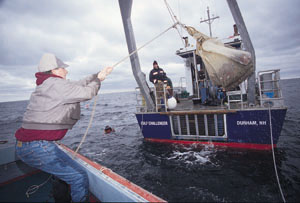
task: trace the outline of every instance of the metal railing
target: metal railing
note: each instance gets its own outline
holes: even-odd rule
[[[137,104],[136,105],[136,111],[139,112],[147,112],[147,107],[146,102],[142,94],[141,93],[140,88],[138,87],[135,88],[136,100]]]
[[[166,84],[161,84],[163,85],[162,90],[163,91],[160,91],[156,90],[156,86],[154,86],[154,90],[155,102],[155,109],[157,113],[159,110],[160,109],[166,111],[167,111],[167,107],[166,90]],[[159,95],[163,95],[161,96],[156,95],[160,93],[163,93]]]
[[[230,91],[226,92],[227,96],[228,104],[228,108],[231,109],[231,103],[240,103],[240,108],[243,109],[243,96],[242,91],[238,90],[239,91]]]
[[[166,90],[167,85],[165,84],[163,84],[163,86],[162,91],[156,91],[156,87],[155,86],[151,88],[151,92],[152,90],[154,94],[155,106],[155,112],[158,112],[160,108],[161,109],[164,111],[167,111],[167,93],[166,95],[167,88]],[[138,87],[135,88],[136,102],[136,111],[139,112],[147,112],[149,111],[147,108],[146,102],[143,96],[140,91],[140,88]],[[160,93],[162,93],[162,97],[158,97],[158,95],[156,95]],[[152,111],[154,110],[150,110],[150,111]],[[157,102],[160,101],[159,103]]]
[[[172,134],[174,138],[181,139],[191,139],[195,140],[208,139],[216,139],[221,140],[227,138],[226,119],[226,114],[187,114],[185,115],[169,115],[171,126]]]
[[[283,98],[282,93],[280,86],[280,69],[273,69],[275,70],[262,71],[258,72],[257,75],[258,84],[259,98],[260,106],[263,107],[279,107],[284,106]]]
[[[186,78],[184,77],[180,77],[179,84],[180,91],[181,90],[186,89],[187,83],[186,85],[187,81],[186,83]]]

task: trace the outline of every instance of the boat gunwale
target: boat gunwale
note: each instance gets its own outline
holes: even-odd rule
[[[137,185],[128,180],[112,171],[112,170],[107,168],[103,166],[98,163],[94,162],[82,155],[78,153],[75,156],[85,162],[94,168],[100,171],[112,179],[143,198],[150,202],[166,202],[166,201],[153,194]],[[76,153],[75,152],[66,146],[60,143],[59,146],[66,150],[72,154]]]
[[[235,113],[238,111],[236,110],[226,110],[220,109],[222,110],[198,110],[194,111],[196,110],[190,111],[173,111],[163,112],[159,112],[159,114],[164,115],[186,115],[203,114],[222,114],[231,113]]]
[[[176,111],[158,112],[135,112],[136,115],[145,114],[151,114],[170,115],[178,115],[203,114],[220,114],[235,113],[243,111],[254,111],[269,110],[269,108],[246,108],[242,109],[230,109],[210,110],[206,110],[208,109],[202,110],[188,110]],[[276,107],[270,108],[271,112],[273,110],[287,110],[287,107],[285,106],[283,107]]]

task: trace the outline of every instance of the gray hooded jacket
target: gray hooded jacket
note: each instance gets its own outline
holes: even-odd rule
[[[50,130],[71,129],[80,118],[80,102],[89,100],[93,98],[97,94],[100,87],[100,81],[97,77],[97,73],[82,80],[74,82],[60,78],[54,77],[50,77],[41,84],[36,87],[35,91],[31,94],[30,100],[23,118],[23,122],[22,127],[25,129]]]

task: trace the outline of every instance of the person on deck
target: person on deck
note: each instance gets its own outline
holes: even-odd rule
[[[87,175],[74,160],[58,148],[54,141],[60,140],[66,135],[67,131],[73,127],[80,118],[80,102],[89,100],[96,96],[100,88],[101,81],[112,71],[111,67],[104,68],[101,72],[89,76],[79,81],[73,81],[65,80],[68,72],[65,68],[69,66],[57,58],[54,54],[46,53],[42,57],[38,66],[38,72],[35,74],[36,78],[36,89],[32,94],[23,119],[22,127],[16,131],[15,136],[17,140],[16,147],[16,153],[20,159],[29,165],[51,174],[68,183],[71,187],[71,196],[73,202],[87,201],[88,191],[88,180]]]
[[[167,84],[166,75],[166,74],[163,69],[159,67],[157,61],[154,61],[153,64],[153,68],[150,73],[149,76],[149,80],[154,84],[156,92],[156,99],[157,105],[161,105],[161,99],[163,99],[163,87],[164,83]],[[160,107],[158,107],[158,110],[160,110]]]
[[[173,86],[172,82],[170,78],[166,76],[165,78],[167,81],[167,87],[165,88],[169,91],[167,92],[168,94],[168,98],[173,97]]]

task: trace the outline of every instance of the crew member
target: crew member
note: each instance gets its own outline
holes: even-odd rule
[[[61,150],[57,146],[54,141],[60,140],[66,135],[67,131],[73,127],[80,118],[80,102],[86,101],[92,99],[98,92],[100,88],[100,84],[113,69],[110,67],[104,68],[101,72],[89,76],[79,81],[73,81],[65,80],[68,72],[65,68],[69,66],[59,59],[53,54],[48,53],[43,55],[38,66],[38,72],[35,74],[36,78],[36,89],[32,94],[23,119],[22,127],[16,131],[15,136],[17,140],[16,149],[16,153],[20,159],[30,166],[34,167],[46,172],[54,175],[67,183],[71,186],[71,196],[73,202],[87,201],[88,189],[88,180],[86,172],[71,158]]]
[[[109,134],[113,132],[115,132],[115,130],[109,126],[106,126],[104,130],[105,135],[106,134]]]
[[[165,78],[167,81],[167,85],[166,89],[169,91],[167,91],[168,95],[168,98],[173,97],[173,86],[172,82],[170,78],[166,76]]]
[[[150,73],[149,76],[149,80],[155,85],[156,95],[156,101],[157,105],[160,105],[156,108],[160,111],[161,107],[161,101],[163,98],[163,87],[164,83],[167,84],[166,75],[166,74],[163,69],[159,67],[157,61],[154,61],[153,64],[153,68]]]
[[[234,32],[233,36],[239,36],[240,35],[238,31],[237,25],[235,23],[233,26],[234,30]]]
[[[205,87],[204,83],[205,85],[205,72],[203,70],[199,70],[201,71],[198,71],[199,85],[200,89],[201,88]]]

